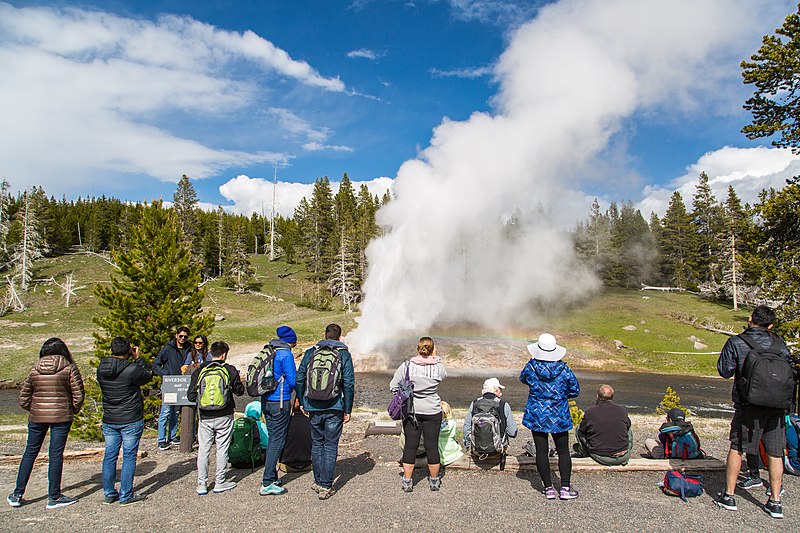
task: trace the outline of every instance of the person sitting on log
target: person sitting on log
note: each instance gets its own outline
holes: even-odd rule
[[[630,418],[625,408],[613,403],[614,389],[609,385],[603,384],[598,387],[596,404],[586,409],[584,417],[576,431],[577,441],[573,447],[576,457],[590,457],[600,464],[608,466],[619,465],[624,465],[628,463],[633,443],[633,437]]]

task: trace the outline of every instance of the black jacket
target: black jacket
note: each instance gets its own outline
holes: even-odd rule
[[[736,381],[744,366],[745,359],[751,348],[741,339],[737,336],[731,336],[726,342],[720,354],[717,364],[718,373],[721,377],[726,378],[735,377],[732,389],[732,402],[737,405],[741,402],[739,400],[738,387]],[[743,332],[760,345],[767,348],[771,345],[773,339],[777,338],[782,347],[781,352],[791,363],[789,351],[784,342],[776,335],[772,333],[767,329],[762,327],[750,327]]]
[[[161,350],[155,358],[153,364],[153,372],[157,375],[163,376],[166,375],[182,375],[181,367],[184,363],[186,355],[189,350],[189,344],[187,343],[184,348],[178,348],[174,337]]]
[[[584,416],[578,430],[581,434],[585,436],[591,452],[603,456],[610,456],[628,449],[628,431],[632,425],[625,408],[608,400],[598,400],[597,404],[586,409]]]
[[[235,403],[233,395],[240,396],[244,394],[245,388],[240,378],[238,370],[230,364],[224,363],[224,366],[231,377],[230,383],[231,385],[227,403],[223,409],[210,411],[198,408],[199,416],[204,419],[225,416],[232,416],[235,408]],[[198,395],[198,380],[200,372],[209,365],[216,361],[211,361],[203,364],[192,373],[189,388],[187,392],[187,397],[189,401],[197,403]]]
[[[144,360],[140,358],[134,361],[117,357],[106,357],[101,360],[97,369],[97,379],[102,392],[103,410],[103,422],[110,424],[126,424],[142,420],[144,416],[143,409],[143,399],[141,387],[152,380],[153,373]]]

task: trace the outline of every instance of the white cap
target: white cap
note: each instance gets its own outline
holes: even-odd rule
[[[496,378],[489,378],[484,381],[482,390],[482,394],[489,392],[494,392],[496,388],[503,389],[506,388],[498,382],[500,381]]]

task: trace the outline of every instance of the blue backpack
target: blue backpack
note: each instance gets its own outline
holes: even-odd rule
[[[683,422],[679,424],[661,429],[660,432],[666,436],[665,449],[665,458],[694,459],[702,458],[704,453],[700,446],[700,441],[691,424],[687,422]]]
[[[704,491],[704,485],[702,475],[697,475],[685,474],[677,470],[670,470],[665,475],[662,487],[663,492],[668,495],[679,496],[685,503],[689,497],[696,497],[702,495]]]
[[[800,476],[800,416],[792,414],[785,416],[785,422],[786,446],[784,450],[784,472],[791,475]],[[763,444],[759,442],[759,452],[761,457],[762,465],[766,467],[768,460]]]

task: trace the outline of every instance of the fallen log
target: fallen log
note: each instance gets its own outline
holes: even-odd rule
[[[65,462],[81,460],[102,460],[105,448],[93,448],[91,449],[72,451],[65,451],[63,457]],[[7,456],[0,456],[0,465],[7,465],[20,464],[23,455],[9,455]],[[40,454],[33,463],[36,464],[44,464],[49,462],[49,456],[46,454]],[[137,457],[144,458],[149,454],[145,451],[139,451]]]

